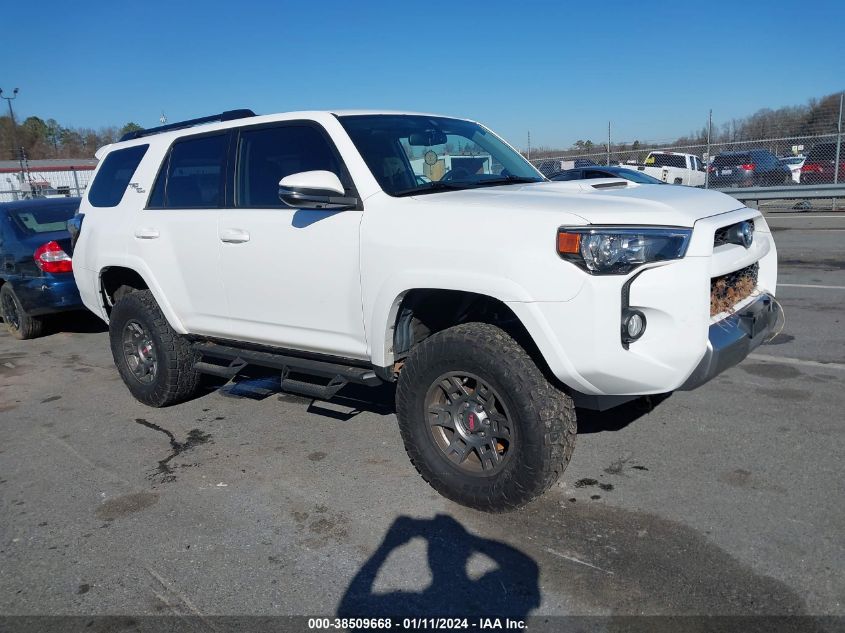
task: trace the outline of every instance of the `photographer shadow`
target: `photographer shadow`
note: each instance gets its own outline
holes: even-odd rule
[[[459,522],[447,515],[438,515],[432,519],[416,519],[405,516],[397,518],[387,532],[379,547],[355,575],[340,602],[336,613],[342,618],[404,617],[505,618],[524,620],[540,604],[539,569],[535,561],[524,553],[504,543],[476,536],[467,531]],[[392,552],[415,538],[425,539],[427,546],[427,558],[431,576],[431,584],[419,591],[394,591],[387,593],[375,593],[374,588],[379,571]],[[495,567],[473,578],[469,569],[470,558],[477,553],[495,562]]]

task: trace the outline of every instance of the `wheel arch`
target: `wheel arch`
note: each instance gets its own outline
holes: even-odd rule
[[[151,274],[141,266],[129,266],[125,264],[104,265],[100,270],[98,283],[100,298],[105,314],[109,316],[114,305],[120,297],[122,292],[137,290],[149,290],[158,304],[168,322],[174,330],[181,334],[187,333],[180,320],[175,313],[160,288],[155,282]]]
[[[387,368],[392,375],[392,368],[407,355],[414,346],[432,334],[462,323],[471,322],[485,322],[500,327],[516,340],[530,355],[547,377],[560,383],[550,368],[549,364],[531,334],[529,328],[505,301],[492,295],[464,290],[436,288],[410,288],[396,295],[390,307],[385,334],[384,356],[372,358],[375,365]]]

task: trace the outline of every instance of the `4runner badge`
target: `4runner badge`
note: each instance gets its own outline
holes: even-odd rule
[[[129,182],[128,187],[133,188],[137,193],[141,193],[141,194],[145,193],[145,189],[144,189],[137,183],[130,183]]]

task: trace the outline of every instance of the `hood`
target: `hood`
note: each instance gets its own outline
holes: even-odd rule
[[[530,183],[462,190],[415,196],[417,200],[428,203],[546,211],[568,214],[582,220],[584,224],[635,224],[692,227],[697,220],[742,208],[743,204],[728,195],[713,191],[678,185],[645,185],[618,179],[589,179],[591,180]]]

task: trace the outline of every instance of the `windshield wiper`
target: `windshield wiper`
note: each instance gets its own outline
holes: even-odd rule
[[[505,176],[496,178],[480,180],[474,183],[477,186],[498,185],[507,184],[530,183],[543,182],[535,177],[524,177],[511,175]]]
[[[475,185],[475,182],[457,181],[432,181],[432,182],[406,189],[396,191],[391,195],[398,196],[403,196],[424,193],[432,193],[440,191],[462,190]]]
[[[462,190],[486,186],[491,186],[507,184],[528,183],[543,182],[533,177],[524,177],[509,175],[508,176],[472,181],[434,181],[415,187],[398,191],[393,193],[394,196],[403,196],[424,193],[432,193],[440,191]]]

